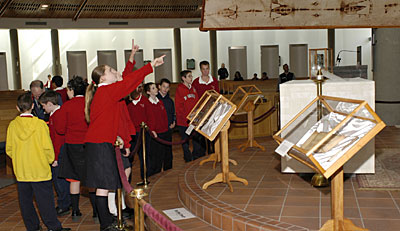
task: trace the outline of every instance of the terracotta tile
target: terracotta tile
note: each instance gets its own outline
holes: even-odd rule
[[[302,197],[292,196],[288,196],[285,201],[285,206],[319,206],[320,202],[320,198],[308,197]]]
[[[231,216],[228,214],[224,214],[222,217],[222,227],[220,227],[224,230],[229,230],[231,231],[233,228],[233,223],[232,216]]]
[[[282,216],[301,217],[318,217],[319,215],[319,208],[317,207],[293,206],[284,206],[282,214]]]
[[[317,218],[300,218],[286,217],[282,217],[280,221],[285,222],[289,224],[295,224],[299,226],[305,227],[312,230],[317,230],[320,228],[319,225],[319,219]]]
[[[391,198],[389,193],[386,191],[364,191],[360,190],[356,191],[357,198]]]
[[[371,208],[360,208],[361,213],[363,218],[366,219],[374,219],[372,218],[379,219],[400,219],[400,214],[398,209],[389,209]]]
[[[284,196],[286,194],[287,190],[285,189],[269,189],[261,188],[256,190],[254,196]]]
[[[212,212],[211,217],[212,215],[211,221],[212,219],[211,224],[217,228],[221,228],[222,222],[221,210],[220,208],[216,208],[212,210]]]
[[[211,209],[204,207],[203,209],[204,219],[206,222],[211,224],[211,219],[212,213]]]
[[[364,219],[365,228],[366,228],[370,230],[398,230],[400,226],[400,220],[389,220],[381,219],[383,220],[371,219]]]
[[[274,216],[279,216],[281,211],[282,206],[264,206],[258,205],[260,206],[249,205],[246,210],[246,211],[262,216],[267,216],[265,217]]]
[[[236,231],[246,231],[246,224],[243,222],[238,220],[234,220],[233,223],[233,230]]]
[[[282,204],[284,200],[284,196],[280,197],[274,196],[276,197],[260,196],[253,196],[250,201],[249,204],[250,205],[282,205]]]
[[[395,209],[397,207],[392,199],[393,198],[388,199],[374,198],[358,198],[358,201],[359,207],[378,207],[391,208]]]
[[[260,227],[258,226],[254,226],[250,224],[246,224],[246,231],[259,231],[260,229]]]

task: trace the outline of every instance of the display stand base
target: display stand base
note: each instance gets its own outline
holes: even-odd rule
[[[229,187],[231,192],[233,192],[233,188],[231,182],[232,181],[237,181],[241,182],[245,185],[248,185],[248,181],[245,179],[237,177],[234,173],[229,171],[229,163],[231,160],[229,159],[228,146],[228,131],[230,124],[229,120],[224,126],[220,132],[219,137],[216,143],[216,147],[220,148],[216,149],[216,153],[221,153],[215,158],[220,158],[221,164],[221,168],[222,172],[217,174],[214,179],[207,182],[203,184],[203,189],[207,189],[210,185],[217,183],[224,183],[228,184]]]
[[[241,182],[245,185],[247,186],[248,185],[248,181],[246,179],[238,177],[232,172],[228,172],[227,175],[225,182],[224,180],[223,177],[224,179],[223,173],[218,173],[213,180],[211,180],[205,183],[202,188],[205,189],[206,189],[211,185],[217,183],[224,183],[228,184],[229,187],[231,192],[233,192],[233,188],[231,182],[232,181],[236,181]]]
[[[221,162],[220,149],[220,137],[218,136],[215,141],[215,153],[210,154],[208,158],[201,161],[199,164],[201,167],[204,163],[208,162],[213,161],[213,168],[215,169],[217,163]],[[229,162],[236,166],[237,164],[237,162],[235,160],[231,159],[229,159]]]
[[[244,152],[247,148],[252,147],[260,148],[263,151],[265,151],[265,148],[259,144],[258,144],[256,140],[249,140],[244,143],[238,146],[238,150],[239,148],[241,152]]]
[[[354,224],[351,220],[347,219],[344,219],[342,224],[338,224],[341,222],[337,222],[339,227],[335,227],[335,222],[333,219],[329,219],[321,228],[320,231],[331,231],[335,230],[345,231],[349,230],[354,231],[366,231],[369,229],[362,228],[355,225]]]

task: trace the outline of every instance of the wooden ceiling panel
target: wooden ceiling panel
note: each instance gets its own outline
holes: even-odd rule
[[[201,15],[201,10],[202,0],[138,0],[134,1],[130,0],[116,0],[112,1],[106,0],[22,0],[0,0],[0,9],[7,4],[1,17],[10,18],[74,18],[79,11],[78,18],[199,18]],[[85,5],[79,13],[80,5]],[[41,7],[45,4],[49,6],[46,8]]]

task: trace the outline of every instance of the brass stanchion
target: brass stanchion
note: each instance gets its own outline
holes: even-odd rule
[[[144,181],[142,182],[137,183],[138,186],[142,186],[145,188],[147,188],[149,183],[151,182],[147,181],[147,173],[146,156],[146,151],[145,134],[147,126],[143,121],[140,126],[141,126],[142,132],[142,147],[143,165],[143,175]]]
[[[122,212],[122,189],[120,188],[118,189],[117,190],[117,223],[116,228],[119,230],[124,231],[128,231],[133,230],[133,227],[125,224],[123,223]],[[118,147],[122,144],[117,140],[115,143],[115,147]]]
[[[315,173],[312,178],[311,181],[311,185],[313,185],[315,187],[325,187],[329,185],[329,181],[323,175],[319,173]],[[321,69],[318,69],[317,73],[317,77],[314,79],[313,80],[317,85],[317,96],[321,96],[322,94],[322,85],[325,80],[325,79],[323,76]],[[317,120],[319,121],[322,117],[323,112],[322,111],[322,105],[319,99],[317,102]]]
[[[132,195],[135,199],[134,198],[135,204],[135,231],[144,231],[144,213],[142,209],[143,208],[140,208],[139,202],[143,197],[147,196],[143,189],[139,188],[138,189],[134,189],[134,195]]]

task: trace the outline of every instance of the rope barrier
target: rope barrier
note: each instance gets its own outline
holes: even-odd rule
[[[149,135],[154,139],[160,143],[162,144],[169,145],[180,145],[187,142],[188,141],[193,137],[194,133],[193,131],[190,136],[187,138],[183,140],[176,142],[172,142],[164,140],[158,137],[155,137],[154,135],[146,125],[146,130]]]
[[[255,118],[254,119],[254,123],[258,122],[256,121],[264,117],[265,116],[270,116],[270,114],[272,114],[276,109],[276,107],[274,106],[272,107],[271,107],[268,111],[261,115]],[[241,124],[244,123],[248,123],[247,119],[246,121],[235,121],[230,119],[230,122],[233,123]]]
[[[181,231],[182,229],[178,227],[168,219],[155,209],[148,203],[146,203],[142,200],[140,201],[143,209],[143,212],[149,217],[156,222],[164,229],[168,231]]]

